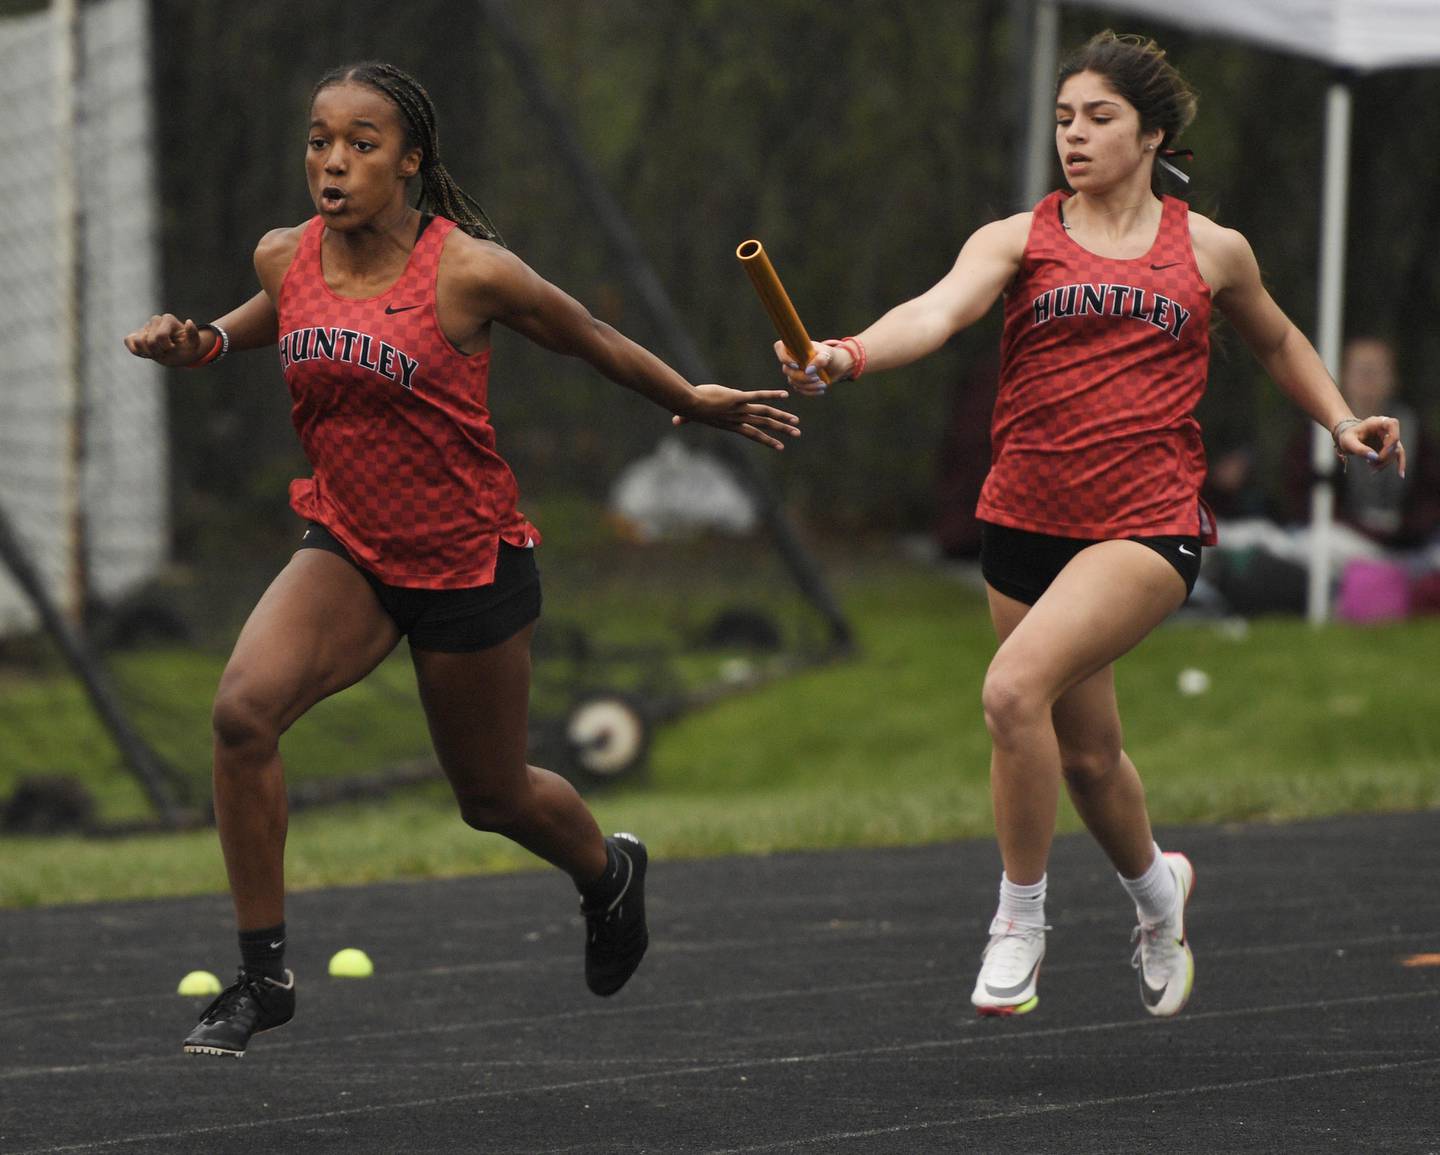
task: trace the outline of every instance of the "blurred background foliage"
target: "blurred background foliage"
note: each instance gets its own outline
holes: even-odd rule
[[[940,278],[973,228],[1016,209],[1028,45],[1017,44],[1010,0],[917,0],[901,5],[759,0],[541,0],[509,6],[592,161],[626,213],[691,333],[723,382],[745,387],[775,386],[769,326],[732,253],[743,238],[761,237],[815,337],[851,333]],[[638,341],[669,354],[618,274],[615,259],[489,35],[479,5],[435,1],[311,0],[302,9],[274,0],[238,5],[153,2],[166,308],[203,322],[256,291],[249,256],[262,233],[311,215],[301,167],[305,120],[312,83],[337,62],[384,57],[422,78],[440,109],[443,159],[528,263]],[[1191,204],[1249,237],[1276,297],[1305,332],[1314,334],[1325,68],[1308,61],[1065,5],[1062,44],[1070,47],[1104,26],[1156,35],[1201,94],[1200,116],[1183,143],[1195,148]],[[1434,410],[1440,227],[1429,198],[1440,184],[1440,72],[1405,70],[1356,78],[1346,328],[1395,338],[1407,394]],[[936,451],[973,365],[997,344],[999,310],[925,363],[839,388],[823,403],[797,401],[807,435],[787,453],[764,459],[793,515],[812,532],[847,534],[866,527],[922,533],[936,517]],[[172,380],[176,547],[181,562],[254,542],[250,557],[282,556],[293,534],[284,483],[304,471],[277,362],[260,352]],[[529,505],[603,493],[622,464],[650,451],[668,427],[662,414],[590,372],[501,331],[490,386],[501,450],[513,463]],[[1300,420],[1222,324],[1203,416],[1212,454],[1233,444],[1253,444],[1267,478]]]

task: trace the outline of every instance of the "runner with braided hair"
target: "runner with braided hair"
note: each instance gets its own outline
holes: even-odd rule
[[[312,94],[305,169],[316,216],[265,235],[254,254],[262,292],[210,326],[159,315],[125,339],[131,352],[169,366],[201,366],[236,350],[278,345],[297,430],[314,474],[290,484],[291,506],[308,524],[298,550],[252,611],[221,679],[214,706],[214,807],[239,928],[242,965],[237,981],[210,1005],[183,1044],[187,1053],[241,1056],[253,1034],[288,1023],[295,1005],[294,976],[285,966],[284,857],[288,810],[278,738],[315,703],[362,679],[406,637],[436,753],[468,826],[505,835],[573,877],[587,923],[585,981],[598,996],[614,995],[638,967],[649,943],[643,895],[647,849],[631,834],[604,838],[586,806],[565,778],[526,763],[531,640],[541,607],[534,548],[541,536],[518,509],[515,479],[498,453],[486,403],[492,326],[497,321],[549,349],[578,357],[683,420],[717,426],[777,449],[798,430],[794,416],[767,404],[785,391],[742,392],[714,384],[693,386],[651,353],[603,323],[508,251],[482,209],[455,182],[439,159],[436,111],[420,83],[392,66],[370,62],[327,73]],[[407,202],[407,183],[419,176],[425,213]]]

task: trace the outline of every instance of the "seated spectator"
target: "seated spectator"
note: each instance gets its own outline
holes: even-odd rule
[[[1395,469],[1375,471],[1353,462],[1347,471],[1334,473],[1336,491],[1335,518],[1385,548],[1404,550],[1420,547],[1440,529],[1440,484],[1435,477],[1434,447],[1428,444],[1421,416],[1412,405],[1398,397],[1395,354],[1389,342],[1373,337],[1359,337],[1348,341],[1343,352],[1339,385],[1355,414],[1385,414],[1399,419],[1407,458],[1407,473],[1403,479]],[[1292,522],[1308,522],[1310,513],[1312,431],[1308,427],[1291,442],[1286,461],[1286,509]]]

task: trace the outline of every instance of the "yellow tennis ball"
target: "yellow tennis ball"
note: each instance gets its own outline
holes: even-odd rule
[[[366,978],[373,975],[373,963],[363,950],[356,948],[345,948],[335,953],[329,963],[329,973],[332,977],[355,978]]]
[[[202,970],[197,970],[188,973],[182,978],[177,989],[179,995],[187,997],[209,997],[219,994],[222,988],[219,979],[212,973]]]

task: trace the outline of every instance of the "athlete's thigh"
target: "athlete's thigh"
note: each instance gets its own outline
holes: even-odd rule
[[[1119,743],[1120,723],[1114,687],[1113,662],[1086,677],[1061,694],[1052,707],[1052,718],[1062,755],[1077,755]],[[1019,626],[1031,609],[1029,605],[986,586],[992,622],[999,642],[1003,644]]]
[[[532,622],[505,641],[478,652],[454,653],[412,648],[412,659],[436,754],[457,795],[501,793],[521,787],[525,781],[531,663],[530,646],[536,623]]]
[[[241,698],[248,709],[257,710],[284,729],[316,702],[360,680],[393,650],[401,636],[394,622],[381,606],[365,578],[348,561],[321,549],[300,549],[275,578],[253,610],[241,632],[221,680],[218,698]]]
[[[1039,600],[1011,627],[992,663],[1050,695],[1052,701],[1100,671],[1132,648],[1185,601],[1185,583],[1171,565],[1151,549],[1132,541],[1105,541],[1082,550],[1063,569]]]
[[[1031,608],[1025,603],[1002,593],[987,584],[986,590],[992,625],[997,638],[997,643],[1002,645],[1019,625]]]

